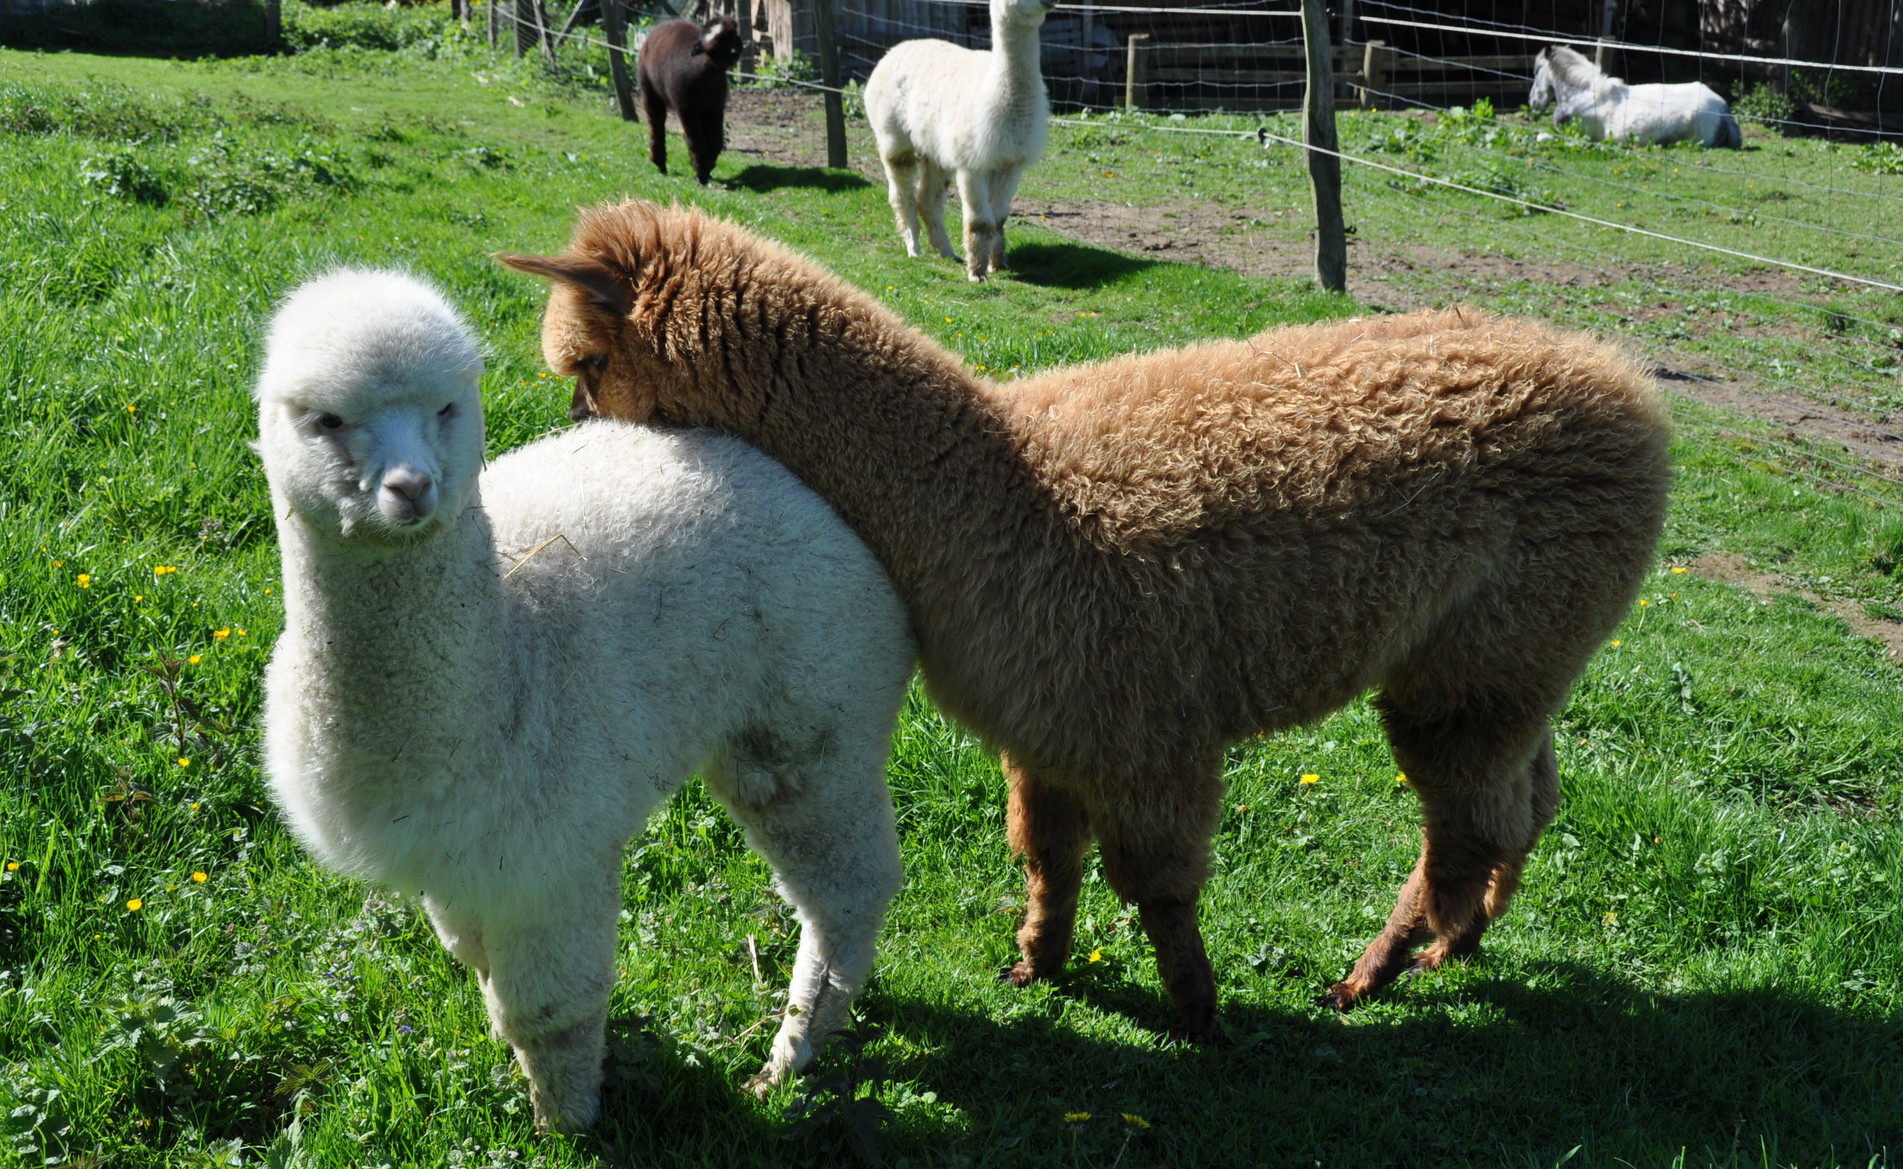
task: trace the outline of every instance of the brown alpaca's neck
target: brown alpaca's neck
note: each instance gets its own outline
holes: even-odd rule
[[[878,306],[847,290],[809,285],[749,290],[742,302],[763,297],[783,309],[772,329],[752,329],[731,318],[722,326],[726,352],[746,352],[746,364],[730,363],[732,381],[724,394],[707,396],[708,414],[684,419],[731,432],[771,455],[827,500],[881,561],[911,612],[929,664],[937,631],[922,622],[954,626],[977,615],[953,611],[982,606],[971,588],[989,567],[972,563],[974,551],[998,543],[998,535],[1054,526],[1057,512],[1028,464],[1018,424],[952,357]],[[720,363],[700,362],[696,374]]]

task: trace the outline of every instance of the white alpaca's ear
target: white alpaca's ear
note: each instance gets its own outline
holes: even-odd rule
[[[633,304],[630,290],[620,276],[599,262],[581,257],[541,257],[502,252],[493,254],[496,260],[515,270],[570,284],[588,294],[592,303],[621,317],[628,315]]]

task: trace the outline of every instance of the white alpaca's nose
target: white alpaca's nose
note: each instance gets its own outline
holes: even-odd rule
[[[390,470],[383,476],[381,484],[381,505],[387,516],[402,521],[414,521],[427,518],[434,510],[436,502],[433,477],[427,471],[407,466],[400,466]]]

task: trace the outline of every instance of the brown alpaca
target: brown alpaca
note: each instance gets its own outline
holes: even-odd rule
[[[937,703],[1004,752],[1011,843],[1026,858],[1028,897],[1014,984],[1053,975],[1069,957],[1085,850],[1095,838],[1111,888],[1137,906],[1185,1037],[1212,1031],[1216,991],[1195,915],[1220,806],[1223,747],[1243,737],[1315,720],[1373,687],[1393,751],[1422,802],[1424,849],[1386,928],[1328,997],[1344,1010],[1406,970],[1470,954],[1517,887],[1522,863],[1555,809],[1558,782],[1549,723],[1581,669],[1630,604],[1653,553],[1670,477],[1664,409],[1638,366],[1586,337],[1461,309],[1296,328],[1061,370],[1006,385],[972,377],[954,356],[803,258],[695,211],[630,202],[584,211],[571,247],[559,257],[501,256],[505,264],[553,279],[543,350],[555,371],[576,378],[575,411],[726,430],[758,445],[828,499],[888,569],[918,633],[924,677]]]

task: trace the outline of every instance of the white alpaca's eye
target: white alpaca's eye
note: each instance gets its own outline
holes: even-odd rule
[[[448,419],[454,416],[455,408],[455,403],[451,402],[437,412],[437,417],[441,419]]]
[[[319,430],[328,434],[334,434],[341,431],[345,425],[344,419],[340,416],[333,413],[324,412],[316,415],[316,424]]]

